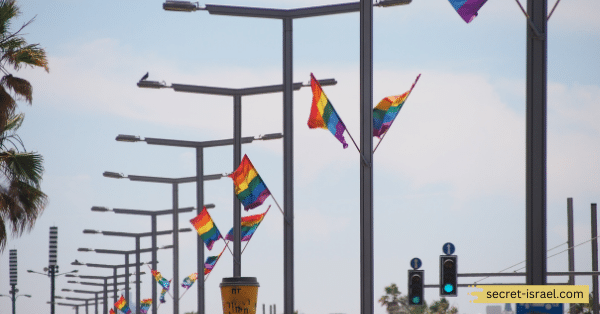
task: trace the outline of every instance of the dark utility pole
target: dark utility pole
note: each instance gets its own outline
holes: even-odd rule
[[[17,281],[17,250],[15,249],[10,251],[9,259],[10,279],[11,291],[10,291],[12,302],[12,314],[16,314],[16,299],[17,295],[15,294],[19,291],[16,289]]]
[[[597,206],[594,202],[591,206],[591,225],[592,247],[592,271],[597,273],[598,269],[598,251],[597,228]],[[598,275],[593,275],[592,278],[593,282],[593,286],[592,293],[593,293],[592,300],[593,300],[592,311],[593,314],[598,314],[598,298],[599,294],[598,289]]]
[[[528,0],[527,5],[528,20],[526,24],[527,30],[526,101],[527,105],[526,114],[526,274],[526,284],[531,285],[546,285],[546,250],[547,246],[546,239],[546,129],[547,69],[547,0]]]
[[[51,314],[55,314],[55,276],[58,271],[57,260],[57,227],[50,227],[49,244],[49,266],[48,271],[50,276],[51,282]]]

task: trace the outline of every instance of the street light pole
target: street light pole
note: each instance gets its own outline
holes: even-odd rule
[[[140,295],[141,288],[140,285],[140,266],[145,263],[140,263],[140,238],[154,235],[164,235],[169,234],[178,235],[179,232],[189,232],[193,230],[189,228],[185,228],[183,229],[179,229],[162,231],[153,233],[152,232],[146,233],[130,233],[122,232],[104,231],[100,231],[85,229],[82,233],[89,234],[96,234],[100,233],[107,236],[132,237],[136,239],[136,282],[136,313],[139,312],[140,306],[139,301],[141,300]],[[174,248],[178,246],[178,243],[173,245]],[[89,264],[88,262],[87,266],[95,265],[97,264]],[[178,289],[174,289],[174,292],[178,291]],[[174,281],[176,275],[174,273]],[[115,303],[116,301],[116,293],[115,295]],[[104,267],[102,266],[94,266],[97,267]],[[175,265],[178,263],[174,261]],[[122,266],[128,266],[127,264]],[[178,232],[174,231],[177,230]],[[115,288],[116,291],[116,285]]]
[[[205,176],[203,170],[203,152],[204,148],[213,147],[226,146],[234,144],[234,139],[204,141],[200,142],[153,138],[142,138],[138,136],[120,134],[116,138],[117,141],[130,142],[135,142],[144,141],[148,144],[166,146],[195,148],[196,152],[196,177],[189,179],[195,179],[197,196],[197,214],[201,213],[204,202],[204,182],[209,176]],[[201,238],[197,237],[197,270],[198,274],[204,274],[204,244]],[[204,314],[205,294],[203,280],[198,280],[197,286],[198,314]],[[243,137],[240,141],[242,144],[251,143],[255,140],[268,140],[281,138],[283,135],[278,133],[255,137]],[[197,86],[187,86],[184,90],[189,91],[205,88]],[[222,177],[222,175],[212,175],[216,178],[217,176]],[[120,174],[113,174],[114,177]],[[235,204],[240,202],[234,201]]]
[[[112,276],[101,276],[79,275],[67,275],[64,277],[76,277],[84,279],[98,279],[103,280],[103,284],[99,284],[78,282],[68,282],[71,283],[77,283],[85,285],[103,286],[103,291],[88,291],[78,290],[62,289],[62,291],[71,291],[75,293],[91,293],[96,294],[96,298],[98,298],[98,293],[103,293],[103,301],[104,305],[103,314],[108,313],[108,292],[112,292],[113,290],[108,291],[108,279],[112,278],[115,280],[120,277],[125,277],[127,282],[129,280],[129,276],[121,275],[117,275],[116,277]],[[96,306],[96,314],[98,314],[97,304]],[[117,285],[121,285],[125,283],[117,283]]]
[[[208,4],[203,7],[188,1],[167,1],[163,5],[163,9],[174,11],[189,11],[206,10],[211,14],[279,19],[283,20],[283,90],[284,109],[283,124],[285,137],[283,142],[284,148],[284,214],[285,218],[284,231],[284,313],[290,314],[294,313],[293,216],[293,113],[292,76],[292,37],[293,33],[292,19],[346,13],[361,11],[361,149],[364,153],[363,143],[372,148],[372,127],[370,131],[371,136],[369,145],[366,139],[367,133],[363,132],[367,124],[372,124],[372,119],[365,121],[363,105],[370,98],[369,109],[372,110],[372,16],[373,2],[362,0],[358,2],[293,9],[276,9],[215,5]],[[361,273],[371,274],[370,282],[371,290],[373,285],[372,242],[373,227],[372,222],[372,158],[368,159],[368,165],[363,165],[361,159],[361,199],[361,253],[364,245],[367,252],[371,250],[370,257],[361,257]],[[409,4],[413,0],[381,0],[376,4],[383,7]],[[362,303],[370,303],[372,308],[373,301],[366,300],[367,296],[362,294]],[[365,80],[369,80],[368,85],[364,85]],[[369,110],[368,117],[373,117]]]

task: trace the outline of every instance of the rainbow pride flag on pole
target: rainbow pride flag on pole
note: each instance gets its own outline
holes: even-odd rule
[[[152,304],[152,300],[150,297],[149,299],[145,299],[140,302],[140,312],[143,314],[147,314],[148,311]]]
[[[112,308],[109,310],[109,314],[116,314]]]
[[[190,275],[183,280],[182,287],[188,289],[194,284],[198,277],[198,273],[194,273]]]
[[[477,15],[479,9],[485,4],[487,0],[448,0],[454,8],[464,21],[467,23],[471,22]]]
[[[165,296],[169,289],[171,280],[169,280],[167,285],[165,289],[164,285],[163,288],[161,291],[159,301],[162,303],[166,303]]]
[[[345,125],[326,96],[319,83],[311,72],[311,85],[313,96],[312,105],[310,115],[307,123],[309,128],[312,129],[318,128],[327,129],[343,144],[344,149],[348,147],[343,134],[346,130]]]
[[[250,216],[242,217],[241,220],[241,241],[249,241],[260,224],[264,218],[264,217],[270,208],[270,206],[264,213]],[[226,240],[233,241],[233,227],[228,233],[225,238]]]
[[[410,89],[410,90],[401,95],[393,96],[386,97],[379,102],[377,106],[373,110],[373,136],[380,138],[386,133],[395,119],[420,77],[420,74],[419,74]]]
[[[190,220],[191,223],[197,231],[199,235],[205,243],[208,249],[211,250],[213,246],[214,242],[222,238],[222,236],[213,221],[205,206],[202,211],[199,215],[194,218]]]
[[[237,197],[242,203],[246,211],[262,205],[266,198],[268,198],[271,194],[269,190],[249,159],[245,154],[237,169],[228,176],[233,179],[233,181],[235,188],[235,193]]]
[[[122,313],[127,314],[131,314],[131,310],[130,310],[124,297],[121,294],[121,296],[117,302],[115,303],[115,307],[117,307]]]
[[[213,269],[223,253],[225,248],[224,248],[222,252],[217,256],[211,256],[207,257],[207,258],[204,265],[204,275],[208,275]]]
[[[155,279],[163,288],[168,290],[169,289],[170,281],[168,281],[163,277],[162,277],[161,273],[155,270],[151,270],[151,272]]]

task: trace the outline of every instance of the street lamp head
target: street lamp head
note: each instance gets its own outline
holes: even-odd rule
[[[167,86],[165,82],[154,81],[146,80],[142,80],[137,83],[137,86],[140,88],[151,88],[155,89],[166,88]]]
[[[91,210],[93,211],[100,212],[105,212],[112,211],[109,208],[101,206],[92,206]]]
[[[161,249],[168,249],[173,248],[173,245],[166,245],[160,248]]]
[[[23,296],[30,298],[33,296],[26,294],[25,294]]]
[[[90,252],[95,250],[88,248],[87,248],[78,248],[78,251],[81,252]]]
[[[100,231],[88,229],[84,229],[83,232],[85,234],[97,234],[101,233]]]
[[[77,275],[67,274],[66,273],[65,277],[74,278],[79,277]]]
[[[257,140],[267,140],[278,139],[283,138],[283,134],[281,133],[272,133],[270,134],[266,134],[262,135],[262,134],[255,138]]]
[[[128,135],[120,134],[116,137],[116,141],[127,142],[135,142],[142,141],[140,137],[141,136]]]
[[[70,292],[73,290],[64,288],[60,290],[66,292]]]
[[[172,11],[193,12],[200,9],[201,9],[198,3],[193,3],[189,1],[183,1],[167,0],[163,5],[163,9],[167,11]]]
[[[123,174],[114,172],[105,171],[103,174],[103,176],[108,178],[112,178],[121,179],[126,177]]]
[[[71,265],[78,266],[85,265],[85,264],[80,262],[77,260],[75,260],[75,261],[71,263]]]
[[[71,281],[67,281],[67,283],[78,283],[78,281],[77,281],[69,280]]]
[[[380,0],[379,2],[374,5],[378,6],[385,7],[401,5],[406,5],[411,3],[413,1],[411,0]]]

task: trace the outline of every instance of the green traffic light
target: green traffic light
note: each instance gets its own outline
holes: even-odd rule
[[[420,297],[418,296],[416,296],[412,298],[412,303],[415,304],[419,304],[420,302]]]
[[[454,290],[454,288],[452,284],[446,284],[444,287],[445,292],[450,293]]]

